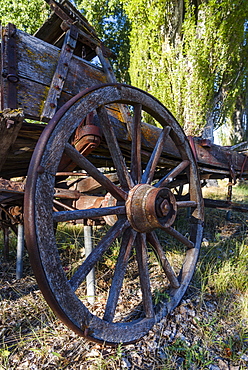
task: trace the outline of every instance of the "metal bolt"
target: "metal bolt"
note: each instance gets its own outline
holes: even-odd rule
[[[42,166],[38,166],[37,171],[38,174],[43,174],[45,172],[45,168]]]
[[[165,216],[169,213],[170,209],[170,205],[167,199],[164,199],[162,203],[160,205],[160,209],[162,213],[163,216]]]

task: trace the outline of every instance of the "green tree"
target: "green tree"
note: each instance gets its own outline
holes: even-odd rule
[[[248,61],[247,55],[248,49],[245,27],[248,17],[248,2],[244,0],[139,0],[120,1],[121,12],[116,12],[116,0],[94,1],[89,4],[86,0],[79,2],[86,8],[86,15],[96,26],[101,28],[102,35],[107,41],[111,38],[111,43],[116,42],[119,49],[118,56],[130,53],[129,66],[130,79],[132,84],[150,92],[163,102],[173,113],[188,134],[200,135],[207,121],[210,127],[217,127],[226,122],[234,128],[243,123],[237,117],[241,116],[239,109],[242,104],[244,110],[247,84],[246,80]],[[123,9],[126,15],[123,25],[128,21],[128,32],[122,45],[116,37],[107,26],[107,21],[114,13],[116,18],[123,16]],[[238,136],[233,134],[233,140],[239,140]],[[121,58],[118,67],[123,68]]]
[[[111,61],[117,78],[121,82],[130,83],[129,70],[130,45],[129,40],[131,25],[127,16],[124,10],[124,7],[121,1],[113,0],[107,1],[109,0],[94,0],[90,1],[86,0],[75,0],[75,3],[80,11],[85,15],[89,22],[93,25],[100,37],[104,42],[106,46],[110,48],[116,55],[116,59]]]
[[[6,25],[7,23],[11,23],[15,24],[18,28],[23,30],[31,34],[35,32],[48,16],[49,8],[44,0],[9,0],[11,1],[0,0],[0,20],[3,25]]]
[[[248,47],[245,37],[244,26],[248,18],[248,2],[240,0],[205,0],[201,1],[144,0],[131,0],[125,3],[125,9],[132,26],[131,37],[130,74],[132,83],[150,92],[162,101],[174,114],[188,134],[200,135],[207,121],[212,119],[215,126],[221,124],[232,116],[237,98],[244,87],[244,79],[247,73],[248,61],[247,55]]]

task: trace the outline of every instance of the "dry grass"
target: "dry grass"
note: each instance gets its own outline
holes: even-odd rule
[[[157,325],[146,337],[136,344],[125,347],[121,346],[115,349],[88,342],[79,337],[64,326],[54,315],[43,299],[30,268],[27,255],[24,259],[24,277],[20,281],[15,280],[15,262],[14,235],[9,263],[4,262],[1,258],[0,305],[0,334],[1,338],[0,359],[0,369],[26,369],[39,370],[44,368],[57,369],[107,370],[128,369],[132,370],[147,369],[171,370],[176,369],[208,369],[212,370],[225,369],[239,370],[248,369],[248,246],[246,214],[232,213],[230,221],[225,220],[226,211],[206,209],[206,223],[202,251],[193,282],[180,306],[170,316]],[[61,248],[67,251],[67,244],[74,240],[74,248],[69,250],[68,261],[74,262],[75,256],[79,257],[83,250],[82,234],[76,228],[72,233],[65,228],[61,237]],[[246,189],[234,189],[235,200],[239,201],[246,198]],[[113,259],[111,255],[105,265],[106,270]],[[217,188],[223,196],[226,186]],[[208,196],[211,191],[215,193],[216,188],[207,188]]]

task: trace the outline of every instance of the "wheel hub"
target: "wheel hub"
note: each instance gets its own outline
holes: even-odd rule
[[[173,224],[175,220],[177,211],[176,199],[172,193],[168,188],[157,188],[147,184],[138,184],[130,192],[126,203],[127,217],[132,227],[139,232],[149,232],[157,228],[167,228]]]

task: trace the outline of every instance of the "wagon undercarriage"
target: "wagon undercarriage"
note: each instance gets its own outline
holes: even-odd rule
[[[191,280],[198,257],[203,232],[204,210],[201,188],[206,180],[229,177],[231,186],[239,178],[246,178],[248,174],[247,156],[198,138],[187,138],[171,113],[152,96],[136,88],[116,82],[107,58],[112,53],[104,47],[87,21],[66,1],[63,6],[48,0],[53,9],[52,21],[37,32],[36,37],[27,35],[11,25],[3,29],[1,59],[2,63],[0,132],[2,144],[0,148],[0,221],[3,229],[10,227],[15,230],[16,224],[24,222],[25,238],[32,266],[39,286],[47,302],[62,321],[77,333],[92,340],[111,344],[132,342],[139,339],[180,302]],[[86,225],[89,221],[106,226],[92,252],[69,268],[58,243],[57,232],[60,223],[71,222]],[[91,308],[86,297],[85,280],[90,271],[101,264],[106,255],[113,256],[113,265],[103,277],[97,272],[97,294],[104,309]],[[216,203],[205,200],[205,204],[225,208],[239,207],[228,202]],[[100,67],[88,61],[97,55],[101,63]],[[30,118],[41,123],[29,122]],[[158,127],[144,122],[155,123]]]

